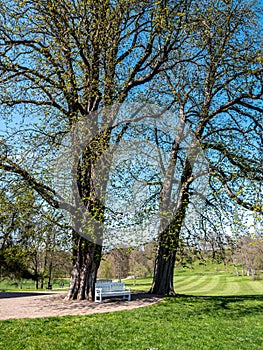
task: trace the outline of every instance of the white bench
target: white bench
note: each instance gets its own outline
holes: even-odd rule
[[[121,296],[129,301],[131,300],[131,294],[130,289],[126,290],[125,288],[125,284],[122,282],[104,282],[103,281],[95,283],[95,302],[103,303],[102,302],[102,298],[105,297],[117,297]]]

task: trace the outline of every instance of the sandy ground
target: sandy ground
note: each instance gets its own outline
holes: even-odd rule
[[[0,320],[5,320],[15,318],[34,318],[55,316],[76,315],[87,315],[95,313],[114,312],[112,311],[129,310],[134,308],[143,307],[155,303],[162,299],[158,297],[142,293],[132,293],[132,299],[130,302],[120,299],[108,298],[110,299],[104,299],[102,304],[84,300],[85,301],[68,301],[64,300],[66,293],[51,293],[7,292],[0,292]]]

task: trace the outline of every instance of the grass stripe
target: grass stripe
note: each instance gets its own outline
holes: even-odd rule
[[[189,277],[183,276],[174,276],[174,284],[175,288],[179,288],[179,290],[182,286],[184,287],[189,284],[191,284],[198,283],[200,279],[198,275],[197,277],[196,275],[194,276],[187,276]]]
[[[210,277],[205,280],[199,287],[199,288],[192,292],[193,295],[214,295],[216,291],[217,292],[220,287],[220,276],[213,276],[213,278]]]
[[[175,284],[174,282],[175,291],[180,294],[203,295],[240,295],[263,294],[263,280],[254,281],[250,280],[246,277],[238,277],[230,275],[222,274],[223,275],[217,274],[219,275],[191,276],[180,276],[180,278],[175,277]]]
[[[187,294],[191,294],[197,290],[199,290],[202,286],[206,285],[208,278],[208,276],[198,276],[193,282],[189,282],[187,278],[185,280],[185,284],[181,286],[182,287],[175,290],[179,293]]]

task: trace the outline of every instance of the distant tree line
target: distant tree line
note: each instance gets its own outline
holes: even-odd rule
[[[42,288],[46,285],[51,284],[52,279],[55,277],[69,276],[71,266],[67,235],[65,227],[58,225],[58,221],[61,222],[56,213],[48,208],[43,208],[36,195],[26,187],[15,187],[10,185],[8,191],[1,191],[0,202],[1,202],[0,223],[0,278],[10,278],[16,280],[22,286],[22,279],[30,279],[34,280],[36,289]]]
[[[251,276],[251,279],[259,278],[263,278],[263,242],[262,238],[253,236],[241,236],[241,237],[225,241],[224,246],[215,244],[215,242],[204,241],[200,239],[198,246],[194,247],[189,247],[185,242],[181,241],[178,250],[175,265],[176,269],[192,269],[196,264],[200,265],[213,264],[224,264],[226,268],[235,271],[236,276]],[[120,280],[128,277],[136,279],[137,278],[152,277],[154,273],[155,249],[155,243],[151,242],[140,248],[130,248],[120,247],[104,253],[98,274],[98,278],[105,279],[116,279]]]

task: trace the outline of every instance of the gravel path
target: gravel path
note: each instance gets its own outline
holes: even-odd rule
[[[95,313],[99,313],[133,309],[134,308],[143,307],[157,302],[163,299],[156,296],[148,295],[144,293],[133,293],[131,302],[123,300],[118,300],[110,298],[103,300],[102,304],[97,303],[85,300],[81,301],[68,301],[64,300],[66,293],[59,293],[49,292],[45,293],[17,292],[0,292],[0,320],[4,320],[16,318],[33,318],[59,316],[72,315],[86,315]]]

